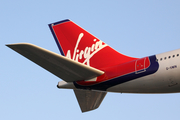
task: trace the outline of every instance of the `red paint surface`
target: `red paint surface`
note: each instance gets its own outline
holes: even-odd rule
[[[106,44],[83,29],[71,21],[65,21],[67,22],[60,23],[56,25],[52,26],[52,28],[65,55],[72,59],[90,66],[96,68],[105,72],[106,73],[98,77],[96,81],[78,81],[77,83],[81,85],[90,85],[97,84],[101,82],[106,81],[113,78],[129,74],[130,73],[137,72],[137,74],[141,72],[144,72],[146,68],[150,65],[150,62],[148,57],[139,59],[137,58],[130,57],[122,54],[116,51]],[[88,59],[87,55],[92,56]],[[98,48],[103,48],[99,50],[98,49]],[[106,47],[101,47],[104,46]],[[84,62],[87,61],[89,62]]]
[[[98,79],[95,81],[80,81],[76,82],[77,84],[82,85],[92,85],[100,83],[104,81],[110,80],[110,79],[118,77],[129,74],[134,72],[138,72],[136,73],[139,74],[146,71],[143,71],[148,68],[150,65],[150,61],[148,57],[144,57],[146,58],[143,58],[135,60],[125,63],[109,67],[105,68],[104,67],[105,74],[102,75],[96,78]],[[136,67],[138,66],[141,66],[139,67],[138,68],[137,70]]]
[[[78,35],[79,37],[80,33],[83,33],[84,35],[81,40],[78,46],[77,50],[79,50],[79,52],[76,53],[79,54],[81,50],[85,50],[87,48],[85,47],[92,48],[93,43],[94,44],[96,44],[96,42],[100,41],[100,40],[89,33],[71,21],[67,21],[69,22],[66,22],[55,25],[52,27],[59,42],[66,57],[67,53],[67,51],[70,50],[71,58],[72,60],[73,56],[74,50],[77,43]],[[137,59],[135,58],[129,57],[122,54],[116,51],[110,47],[108,45],[101,50],[95,54],[90,59],[90,66],[102,70],[103,67],[108,67],[123,63]],[[82,59],[78,59],[78,63],[79,62],[83,63],[86,59],[85,57],[80,58]],[[90,54],[91,54],[95,51],[91,51]],[[102,42],[103,46],[105,43]],[[96,39],[96,41],[93,40]],[[86,62],[85,64],[87,64]]]

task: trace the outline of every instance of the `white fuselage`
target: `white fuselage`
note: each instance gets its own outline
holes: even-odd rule
[[[179,53],[180,55],[180,49],[160,54],[155,55],[159,64],[159,67],[158,71],[153,74],[142,77],[132,80],[131,81],[116,85],[107,89],[108,92],[112,92],[129,93],[169,93],[180,92],[180,58]]]

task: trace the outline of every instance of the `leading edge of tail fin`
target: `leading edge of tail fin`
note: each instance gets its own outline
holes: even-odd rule
[[[53,28],[53,26],[64,23],[65,22],[71,21],[68,19],[66,19],[64,20],[50,24],[49,23],[49,27],[52,33],[58,47],[60,51],[61,55],[65,56],[65,55],[60,44],[55,32]]]
[[[130,57],[122,54],[113,49],[105,43],[100,40],[79,26],[75,24],[75,23],[68,19],[61,21],[55,23],[49,24],[50,29],[55,39],[61,53],[63,55],[73,60],[80,62],[89,66],[94,67],[99,69],[123,63],[136,59],[137,58]]]

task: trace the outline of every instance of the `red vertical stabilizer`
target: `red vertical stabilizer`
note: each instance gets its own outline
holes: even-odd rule
[[[122,54],[113,49],[105,43],[100,40],[74,23],[71,21],[67,19],[62,21],[50,24],[49,25],[50,28],[53,35],[60,50],[61,54],[71,59],[82,63],[87,65],[101,70],[101,68],[108,67],[119,64],[123,63],[136,59],[136,58],[129,57]]]

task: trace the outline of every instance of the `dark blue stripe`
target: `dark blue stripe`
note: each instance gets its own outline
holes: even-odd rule
[[[67,19],[53,23],[51,24],[55,25],[59,24],[70,21],[69,19]]]
[[[65,55],[59,42],[52,27],[52,26],[66,22],[71,21],[68,19],[66,19],[64,20],[50,24],[48,25],[51,31],[51,33],[52,33],[57,45],[59,49],[61,54],[64,56],[65,56]]]
[[[102,90],[106,90],[111,87],[116,85],[124,83],[138,78],[149,75],[154,73],[158,70],[159,66],[158,62],[156,60],[156,56],[154,55],[155,56],[151,56],[149,57],[151,65],[150,63],[150,66],[145,70],[147,71],[137,74],[134,72],[126,75],[120,76],[116,78],[100,83],[95,85],[88,86],[84,86],[80,85],[75,82],[74,83],[75,87],[81,89],[89,89]]]

